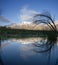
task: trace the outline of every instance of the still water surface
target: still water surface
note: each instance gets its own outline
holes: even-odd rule
[[[20,39],[10,38],[12,39],[0,40],[1,47],[0,48],[0,61],[1,65],[58,65],[58,42],[54,43],[56,44],[51,48],[51,50],[43,52],[38,52],[46,49],[48,49],[44,46],[40,47],[39,45],[37,48],[35,44],[42,44],[43,43],[44,45],[47,40],[45,38],[45,40],[41,38],[28,38]]]

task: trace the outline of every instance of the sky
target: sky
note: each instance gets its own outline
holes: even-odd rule
[[[29,22],[32,22],[32,18],[35,14],[41,13],[45,11],[47,11],[50,12],[51,15],[55,18],[55,21],[57,21],[58,20],[58,0],[0,0],[0,12],[2,13],[0,14],[0,25],[8,25],[13,23],[18,23],[18,24],[24,22],[25,24],[27,22],[29,23]],[[3,16],[4,17],[4,20],[3,21],[1,20],[1,16]],[[8,22],[5,22],[5,21],[8,21]],[[3,18],[2,18],[3,19]],[[6,20],[5,19],[6,19]],[[5,20],[5,21],[4,21]],[[9,21],[8,20],[9,20]]]

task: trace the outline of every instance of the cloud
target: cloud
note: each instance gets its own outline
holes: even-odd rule
[[[32,22],[32,19],[35,14],[38,14],[38,12],[34,10],[29,9],[28,6],[24,6],[20,11],[20,18],[19,16],[20,21],[24,23],[24,22],[28,22],[26,23],[31,22]]]
[[[10,21],[2,16],[0,16],[0,22],[10,22]]]

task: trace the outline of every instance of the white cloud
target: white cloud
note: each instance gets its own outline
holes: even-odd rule
[[[28,6],[24,6],[20,11],[20,17],[19,17],[21,22],[25,23],[24,22],[26,23],[27,21],[27,23],[32,21],[32,19],[35,14],[38,14],[38,12],[34,10],[28,9]]]

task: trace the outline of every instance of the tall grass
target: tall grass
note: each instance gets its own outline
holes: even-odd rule
[[[46,34],[47,36],[46,38],[47,38],[47,41],[45,42],[45,44],[42,43],[41,45],[40,44],[36,44],[35,42],[34,46],[36,46],[36,47],[42,47],[42,50],[38,50],[36,52],[40,53],[41,52],[42,53],[42,52],[47,52],[48,51],[51,50],[52,47],[53,47],[57,40],[57,29],[55,24],[54,19],[52,19],[51,15],[49,13],[41,13],[41,14],[37,14],[34,16],[34,19],[33,22],[35,24],[39,25],[39,24],[43,23],[44,25],[47,25],[48,27],[47,30],[51,31],[49,33],[47,32],[44,34],[44,32],[43,33],[44,35]],[[44,48],[45,48],[45,49]],[[44,49],[44,50],[43,50]]]

